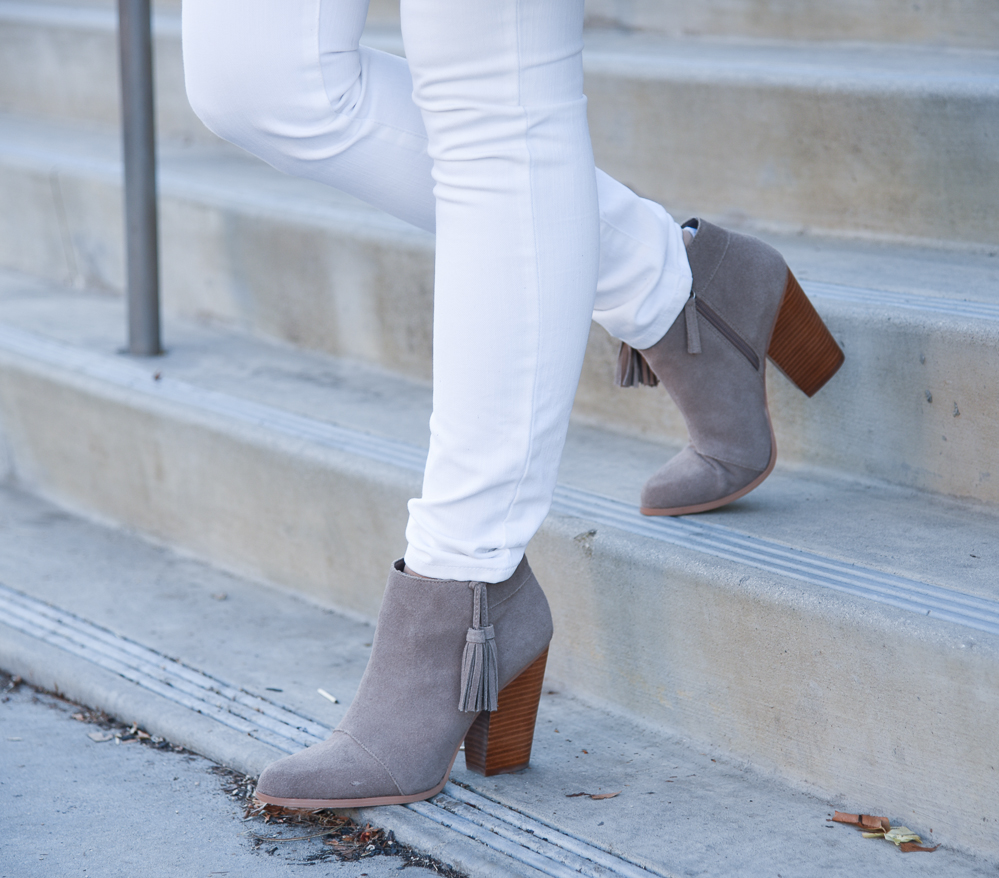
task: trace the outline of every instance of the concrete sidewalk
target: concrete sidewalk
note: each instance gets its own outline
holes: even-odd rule
[[[127,746],[99,726],[76,721],[90,717],[68,702],[0,677],[0,762],[5,766],[0,781],[0,815],[4,829],[0,850],[0,878],[27,878],[78,875],[114,878],[129,876],[240,876],[244,878],[315,876],[319,864],[322,874],[345,878],[387,878],[405,867],[412,878],[439,874],[437,869],[414,866],[409,855],[381,856],[362,845],[360,860],[340,863],[332,847],[323,843],[312,828],[290,825],[265,825],[261,819],[244,820],[240,795],[233,796],[234,779],[209,761],[166,744],[144,747],[126,735]]]
[[[271,759],[321,738],[338,721],[355,691],[370,649],[371,625],[264,585],[231,576],[125,533],[78,519],[30,496],[4,488],[0,500],[0,666],[43,688],[55,689],[253,776]],[[446,791],[433,802],[359,812],[358,820],[388,827],[400,839],[471,875],[704,875],[721,876],[992,875],[995,866],[952,850],[926,826],[912,825],[906,802],[887,817],[944,844],[936,853],[904,855],[887,842],[863,839],[854,830],[827,822],[833,810],[866,811],[866,803],[823,799],[764,777],[742,764],[563,695],[549,681],[542,702],[531,769],[518,775],[484,779],[456,765]],[[174,812],[190,805],[187,790],[165,792]],[[602,801],[575,794],[620,793]],[[338,697],[334,705],[316,693],[320,687]],[[224,835],[230,818],[218,818]]]

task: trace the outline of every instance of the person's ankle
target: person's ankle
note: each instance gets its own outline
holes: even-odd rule
[[[684,244],[688,249],[694,238],[694,234],[687,228],[683,228],[682,231]]]
[[[425,576],[424,574],[419,573],[411,568],[409,565],[404,564],[403,572],[410,575],[420,578],[427,579],[433,579],[434,577]]]

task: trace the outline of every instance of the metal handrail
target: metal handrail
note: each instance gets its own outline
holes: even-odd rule
[[[150,0],[119,0],[119,43],[121,78],[128,327],[128,352],[137,356],[154,356],[162,353],[160,329],[158,232],[151,20]]]

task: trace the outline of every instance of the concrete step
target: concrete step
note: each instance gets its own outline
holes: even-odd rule
[[[999,382],[999,250],[942,250],[767,235],[785,254],[848,354],[843,371],[811,401],[771,369],[770,389],[781,458],[931,491],[999,502],[999,480],[993,477],[996,412],[994,388]],[[162,150],[160,176],[163,297],[168,315],[213,318],[247,330],[423,379],[430,378],[433,238],[323,186],[282,176],[255,160],[201,147],[167,146]],[[0,201],[10,207],[0,215],[0,265],[58,282],[118,290],[123,286],[120,175],[116,135],[9,116],[0,118]],[[622,391],[611,384],[618,345],[594,325],[576,404],[576,419],[652,441],[682,444],[687,434],[681,417],[661,388]]]
[[[57,118],[117,126],[119,119],[119,65],[116,8],[106,3],[80,2],[62,5],[26,0],[0,1],[0,109],[22,111]],[[168,137],[216,140],[197,119],[186,100],[180,45],[179,7],[159,4],[154,16],[154,55],[156,91],[157,134]]]
[[[586,0],[587,21],[591,26],[655,32],[671,36],[699,36],[827,41],[856,41],[992,48],[999,46],[999,9],[989,0],[961,0],[927,5],[898,0],[848,0],[827,4],[818,4],[804,0],[780,0],[774,3],[757,0],[715,0],[711,2],[687,3],[682,0]]]
[[[926,6],[900,0],[848,0],[834,4],[818,5],[807,0],[782,0],[776,3],[757,0],[716,0],[694,4],[671,0],[586,0],[586,20],[589,28],[645,31],[673,37],[704,36],[812,41],[855,41],[994,49],[999,43],[999,11],[991,0],[957,0]],[[399,26],[399,0],[370,0],[368,24]],[[154,8],[178,11],[181,0],[153,0]],[[113,8],[114,0],[75,0],[75,4]]]
[[[993,732],[999,719],[999,589],[993,572],[999,559],[997,510],[892,487],[782,469],[750,496],[716,513],[678,520],[651,520],[640,517],[634,504],[641,481],[663,458],[662,448],[590,428],[572,428],[553,510],[528,552],[551,599],[558,632],[550,669],[567,691],[731,754],[760,768],[856,803],[862,811],[897,810],[899,802],[956,845],[999,857],[993,822],[996,785]],[[116,354],[123,320],[120,301],[110,297],[67,291],[7,275],[0,307],[0,412],[8,478],[67,507],[127,527],[233,571],[369,616],[375,613],[388,564],[403,550],[406,500],[419,492],[430,399],[429,387],[343,361],[269,344],[214,327],[173,322],[164,359],[128,360]]]
[[[22,492],[0,487],[0,666],[50,689],[55,689],[253,776],[269,761],[323,737],[351,702],[370,650],[372,626],[254,582],[227,574],[124,533],[87,522]],[[571,697],[550,674],[541,705],[530,770],[487,779],[466,771],[460,756],[442,796],[412,806],[369,809],[355,817],[393,830],[397,837],[478,878],[521,876],[735,876],[781,874],[804,878],[877,874],[886,878],[941,875],[957,878],[994,874],[989,856],[961,854],[948,830],[914,807],[901,789],[884,805],[894,826],[901,822],[943,847],[931,857],[904,857],[887,843],[866,841],[856,831],[826,822],[833,808],[874,809],[873,799],[856,802],[842,794],[829,798],[777,782],[715,748],[699,746]],[[30,740],[7,710],[7,732]],[[577,793],[621,792],[614,798],[595,802]],[[237,842],[224,827],[216,842],[227,850]],[[287,867],[272,859],[268,875],[283,876]],[[334,706],[316,694],[320,686],[340,699]],[[5,744],[23,762],[23,743]],[[101,792],[118,799],[119,789],[105,787]],[[372,859],[355,865],[371,873]],[[793,834],[772,828],[795,826]],[[63,832],[65,843],[80,840]]]
[[[675,212],[747,216],[777,228],[998,243],[999,225],[993,206],[999,198],[999,170],[993,145],[999,137],[999,51],[862,44],[682,39],[598,29],[589,33],[585,57],[590,124],[599,166]],[[106,123],[116,120],[118,109],[113,11],[92,6],[62,6],[1,0],[0,15],[0,110]],[[213,139],[188,108],[183,90],[178,13],[165,7],[156,17],[159,131],[165,136],[204,142]],[[393,27],[372,26],[367,38],[369,44],[401,53],[401,38]]]

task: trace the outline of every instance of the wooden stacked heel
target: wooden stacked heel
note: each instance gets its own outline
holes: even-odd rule
[[[781,371],[810,398],[836,373],[844,360],[844,354],[819,316],[792,273],[788,271],[785,291],[768,349],[768,356]]]
[[[515,679],[499,692],[497,710],[492,712],[483,711],[475,720],[464,739],[466,767],[470,770],[486,776],[515,772],[528,766],[531,754],[535,725],[546,665],[548,650],[543,653]]]

